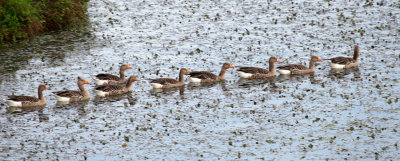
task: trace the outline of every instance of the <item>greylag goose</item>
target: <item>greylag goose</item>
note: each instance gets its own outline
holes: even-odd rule
[[[43,95],[43,91],[46,90],[47,90],[51,89],[43,85],[39,85],[38,90],[38,98],[31,96],[16,96],[14,95],[8,96],[7,102],[10,106],[17,107],[28,107],[37,106],[41,106],[46,104],[46,100]]]
[[[353,58],[347,57],[341,57],[343,56],[327,59],[323,59],[326,60],[331,60],[330,65],[333,69],[340,69],[349,68],[353,67],[358,66],[359,48],[359,47],[357,44],[354,49],[354,53]]]
[[[194,71],[189,73],[190,77],[190,82],[196,83],[203,82],[214,82],[221,81],[225,80],[225,73],[228,68],[234,68],[234,66],[228,63],[224,63],[221,70],[219,75],[218,76],[210,72],[206,71]]]
[[[240,77],[245,78],[253,79],[254,78],[264,78],[271,77],[276,75],[276,71],[274,65],[275,62],[283,63],[281,61],[275,57],[270,57],[269,62],[269,70],[263,69],[265,68],[251,67],[240,67],[237,71]]]
[[[140,81],[134,76],[130,76],[125,85],[102,85],[95,88],[95,91],[97,95],[101,97],[105,97],[114,95],[118,95],[127,93],[132,91],[132,83],[135,81]]]
[[[80,77],[78,77],[77,84],[80,90],[81,91],[73,90],[68,90],[52,92],[58,101],[63,102],[68,102],[79,101],[88,100],[90,97],[90,93],[82,86],[85,84],[90,84],[89,82],[85,80]]]
[[[185,68],[181,68],[179,74],[179,81],[175,79],[171,78],[166,78],[150,79],[151,80],[150,84],[154,87],[153,88],[159,89],[160,88],[170,88],[182,86],[184,85],[184,75],[188,73],[190,73],[190,71]]]
[[[96,75],[93,79],[94,79],[96,84],[98,85],[115,84],[121,84],[125,83],[126,80],[125,75],[125,70],[130,69],[132,69],[132,67],[124,64],[120,67],[120,77],[116,76],[117,75],[107,74],[100,74]]]
[[[317,61],[321,61],[323,60],[316,56],[312,56],[310,61],[309,68],[306,67],[306,66],[298,64],[290,64],[278,67],[278,70],[280,74],[304,74],[313,73],[314,71],[315,65],[313,64]]]

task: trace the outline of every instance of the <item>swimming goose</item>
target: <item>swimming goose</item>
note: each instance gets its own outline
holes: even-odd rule
[[[228,68],[234,68],[234,66],[228,63],[224,63],[221,70],[219,75],[218,76],[210,72],[206,71],[197,71],[191,72],[189,73],[190,77],[190,82],[196,83],[201,82],[215,82],[225,80],[225,73]]]
[[[73,90],[68,90],[52,92],[58,101],[63,102],[68,102],[79,101],[88,100],[90,97],[90,93],[82,86],[85,84],[90,84],[89,82],[85,80],[80,77],[78,77],[78,79],[77,84],[80,90],[81,91]]]
[[[41,106],[46,104],[46,100],[43,95],[43,91],[46,90],[47,90],[51,89],[43,85],[39,85],[38,90],[38,98],[31,96],[16,96],[14,95],[8,96],[7,102],[10,106],[17,107],[28,107],[37,106]]]
[[[269,70],[263,69],[265,68],[251,67],[240,67],[237,71],[240,77],[245,78],[250,78],[248,79],[257,78],[265,78],[269,77],[276,76],[276,71],[274,65],[275,62],[277,62],[281,63],[283,61],[281,61],[275,57],[270,57],[269,62]]]
[[[343,56],[327,59],[323,59],[326,60],[331,60],[330,64],[332,68],[337,69],[351,68],[352,67],[358,66],[359,48],[358,44],[354,49],[354,53],[353,58],[347,57],[341,57]]]
[[[116,85],[102,85],[95,88],[95,91],[97,95],[101,97],[105,97],[115,95],[124,94],[132,91],[132,83],[135,81],[140,81],[134,76],[130,76],[125,85],[120,85],[122,84]]]
[[[179,81],[175,79],[171,78],[166,78],[150,79],[151,80],[150,84],[154,87],[153,88],[159,89],[157,88],[170,88],[182,86],[184,85],[184,75],[188,73],[190,73],[190,71],[185,68],[181,68],[180,72],[179,73]]]
[[[100,74],[96,75],[93,79],[94,79],[96,84],[98,85],[113,84],[121,84],[125,83],[126,80],[125,75],[125,70],[130,69],[132,69],[132,67],[124,64],[120,67],[120,77],[116,76],[117,75],[107,74]]]
[[[278,67],[278,70],[280,74],[304,74],[313,73],[315,67],[314,62],[318,61],[322,61],[323,60],[316,56],[312,56],[310,61],[309,68],[306,67],[306,66],[298,64],[290,64]]]

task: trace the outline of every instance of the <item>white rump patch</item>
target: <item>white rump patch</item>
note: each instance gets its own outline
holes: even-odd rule
[[[291,73],[290,70],[278,70],[279,73],[285,75],[287,75]]]
[[[101,80],[94,77],[93,78],[93,79],[97,85],[105,85],[105,83],[108,84],[109,80]]]
[[[11,100],[7,100],[7,102],[9,105],[10,106],[18,107],[22,107],[22,102],[15,101]]]
[[[248,78],[252,76],[254,75],[250,73],[246,73],[241,71],[237,71],[237,72],[241,78]]]
[[[56,96],[57,101],[64,102],[69,102],[70,100],[70,98],[66,97],[62,97],[54,94],[55,98]]]
[[[333,63],[330,63],[331,67],[335,69],[341,69],[345,68],[345,65]]]
[[[105,97],[110,94],[108,93],[110,92],[99,91],[101,90],[95,90],[96,94],[101,97]]]
[[[153,88],[159,89],[163,87],[164,86],[158,83],[149,83],[151,84]]]
[[[189,77],[190,82],[196,83],[200,83],[201,81],[201,79],[197,78],[190,77],[190,79]]]

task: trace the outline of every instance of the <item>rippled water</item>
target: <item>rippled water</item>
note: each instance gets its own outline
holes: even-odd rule
[[[0,138],[0,158],[7,160],[85,160],[163,160],[341,160],[399,160],[400,102],[399,66],[400,52],[400,3],[395,1],[365,1],[359,2],[333,1],[132,1],[103,0],[89,2],[90,25],[81,30],[49,33],[32,39],[27,43],[0,50]],[[355,44],[360,46],[360,64],[358,69],[342,71],[331,71],[328,62],[319,62],[314,75],[295,76],[289,77],[280,75],[273,79],[251,80],[240,79],[234,70],[228,69],[226,82],[206,85],[188,84],[183,88],[160,91],[153,90],[145,79],[164,77],[177,78],[179,68],[184,67],[190,70],[209,70],[218,74],[223,62],[229,62],[236,66],[266,67],[269,56],[275,56],[287,63],[298,63],[307,64],[311,55],[327,58],[346,55],[351,56]],[[141,81],[135,82],[133,94],[109,98],[96,98],[93,89],[94,85],[84,85],[93,95],[91,101],[66,105],[58,104],[50,92],[66,89],[76,89],[76,77],[81,76],[94,84],[89,75],[104,72],[116,74],[120,64],[130,64],[134,69],[127,70],[126,75],[136,75]],[[48,102],[47,107],[23,109],[7,107],[4,95],[17,94],[35,95],[38,84],[45,84],[53,90],[44,92]]]

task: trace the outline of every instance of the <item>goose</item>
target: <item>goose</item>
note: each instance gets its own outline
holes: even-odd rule
[[[194,71],[189,73],[190,77],[190,82],[196,83],[205,82],[214,82],[221,81],[225,80],[225,73],[228,68],[234,68],[234,66],[228,63],[224,63],[222,67],[219,75],[218,76],[210,72],[206,71]]]
[[[124,94],[132,91],[132,83],[135,81],[139,81],[139,79],[134,76],[130,76],[127,81],[125,85],[121,84],[117,85],[108,84],[106,85],[102,85],[95,88],[95,91],[98,96],[103,97],[108,97],[108,96]]]
[[[121,84],[125,83],[126,80],[125,75],[125,70],[130,69],[132,69],[132,67],[124,64],[120,67],[120,75],[119,77],[115,75],[109,74],[103,74],[105,73],[99,74],[93,77],[94,80],[97,85],[114,84]]]
[[[298,64],[290,64],[278,67],[278,70],[280,74],[294,74],[292,75],[299,74],[305,74],[312,73],[314,72],[315,64],[313,64],[317,61],[321,61],[323,60],[316,56],[312,56],[310,61],[309,68],[306,67],[306,66]]]
[[[77,84],[80,90],[81,91],[73,90],[68,90],[52,92],[58,101],[63,102],[70,102],[88,100],[90,97],[90,93],[82,86],[85,84],[90,84],[89,82],[85,80],[80,77],[78,77]]]
[[[190,71],[185,68],[181,68],[179,74],[179,81],[175,79],[171,78],[166,78],[150,79],[151,80],[150,84],[151,84],[153,88],[157,89],[162,88],[168,88],[179,87],[184,85],[184,75],[188,73],[190,73]]]
[[[353,67],[358,66],[359,48],[359,47],[357,44],[354,49],[354,53],[353,58],[347,57],[342,57],[342,56],[328,59],[324,59],[324,60],[328,60],[332,61],[330,63],[331,68],[336,69],[340,69],[349,68]]]
[[[276,71],[274,65],[275,62],[282,63],[282,61],[281,61],[275,57],[270,57],[269,62],[269,70],[263,69],[265,68],[251,67],[239,67],[239,70],[238,68],[237,72],[241,78],[246,78],[250,79],[255,78],[265,78],[269,77],[276,76]]]
[[[38,106],[42,106],[46,104],[46,100],[44,96],[43,97],[43,92],[44,90],[48,90],[51,89],[43,85],[39,85],[38,90],[38,98],[31,96],[14,96],[16,95],[6,96],[8,97],[7,100],[6,100],[9,105],[9,106],[16,107],[29,107]]]

